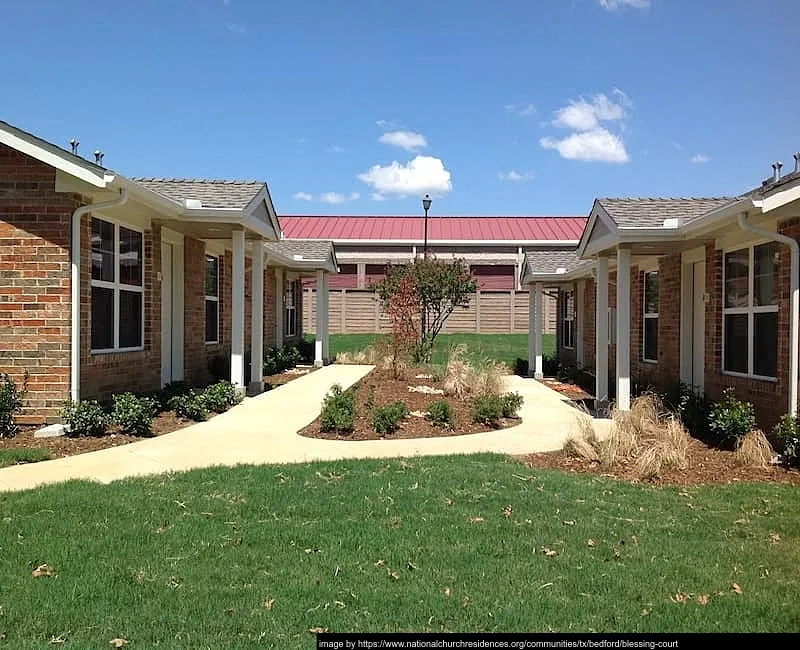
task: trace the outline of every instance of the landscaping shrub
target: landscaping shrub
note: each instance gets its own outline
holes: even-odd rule
[[[763,432],[758,429],[753,429],[742,437],[736,440],[736,447],[734,453],[734,458],[736,463],[742,466],[763,469],[769,467],[774,456],[774,451]]]
[[[503,417],[506,418],[512,418],[517,417],[517,414],[523,403],[523,397],[516,392],[501,394]]]
[[[464,344],[458,344],[450,348],[446,365],[442,381],[445,394],[450,395],[454,395],[461,399],[471,390],[471,382],[473,373],[473,369],[464,359],[467,349]]]
[[[62,409],[61,414],[62,421],[68,427],[70,436],[99,436],[105,434],[108,423],[108,416],[98,402],[94,400],[85,400],[78,402],[67,401]]]
[[[185,381],[181,380],[167,383],[159,392],[157,397],[161,410],[167,410],[171,408],[170,403],[173,397],[186,395],[192,391],[191,385]]]
[[[229,381],[223,380],[205,388],[202,394],[202,400],[203,404],[207,410],[217,413],[221,413],[226,411],[231,407],[239,403],[242,399],[242,393]]]
[[[0,373],[0,439],[12,437],[17,433],[18,428],[15,422],[15,415],[22,411],[23,401],[27,392],[28,373],[26,371],[22,387],[18,387],[16,383],[5,373]]]
[[[375,385],[370,385],[369,389],[368,396],[365,402],[365,405],[368,411],[372,412],[375,407]]]
[[[263,362],[263,372],[265,376],[276,375],[293,368],[304,359],[297,347],[290,345],[279,348],[269,348],[265,350]]]
[[[373,428],[379,433],[384,435],[393,433],[399,428],[399,424],[401,420],[408,416],[408,409],[406,405],[403,401],[398,400],[375,409],[372,420]]]
[[[772,432],[782,448],[782,456],[785,463],[790,466],[800,466],[800,419],[789,414],[784,414]]]
[[[207,419],[208,413],[203,395],[192,390],[189,392],[172,397],[169,402],[169,406],[179,418],[188,419],[199,422]]]
[[[503,398],[498,395],[479,395],[474,398],[472,412],[473,420],[477,423],[485,424],[496,428],[499,424],[499,420],[503,417]]]
[[[733,388],[729,388],[723,391],[722,398],[711,406],[709,415],[708,426],[713,442],[721,446],[729,446],[734,445],[738,439],[742,438],[755,428],[756,424],[754,408],[752,404],[738,399]]]
[[[158,405],[155,400],[147,397],[138,397],[130,392],[118,395],[114,395],[112,417],[114,422],[120,426],[124,431],[133,435],[150,435],[152,422],[158,411]]]
[[[315,342],[306,338],[303,338],[297,343],[296,348],[302,362],[308,364],[313,363],[315,355]]]
[[[325,432],[348,433],[353,431],[356,417],[355,395],[353,391],[344,392],[339,384],[334,384],[324,399],[320,419],[320,429]]]
[[[453,411],[451,405],[447,400],[442,399],[431,402],[428,407],[425,418],[435,426],[450,429],[454,428],[455,422]]]
[[[543,355],[542,368],[544,376],[549,377],[558,377],[560,370],[560,365],[557,357],[555,353]],[[527,361],[526,363],[526,369],[527,367]]]
[[[502,363],[486,360],[476,369],[472,373],[470,380],[471,389],[474,394],[481,395],[498,395],[502,392],[503,386],[503,377],[508,371],[506,366]]]
[[[219,354],[210,358],[208,362],[208,369],[212,380],[219,381],[230,377],[230,356],[226,354]]]

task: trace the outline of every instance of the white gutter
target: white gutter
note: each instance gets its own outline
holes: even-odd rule
[[[71,228],[71,360],[70,365],[71,371],[70,394],[72,402],[78,402],[80,398],[80,307],[81,303],[80,286],[80,265],[81,259],[80,252],[81,218],[87,213],[120,206],[126,203],[128,198],[127,190],[122,188],[118,198],[111,200],[79,207],[72,213]]]
[[[739,212],[738,217],[738,225],[744,231],[756,234],[789,247],[791,256],[790,269],[790,338],[789,361],[789,398],[788,413],[792,416],[797,415],[798,399],[798,355],[800,351],[800,278],[798,271],[800,267],[800,244],[793,238],[755,226],[747,222],[747,212]]]

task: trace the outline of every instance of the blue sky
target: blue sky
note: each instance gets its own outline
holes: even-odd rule
[[[126,0],[115,3],[84,0],[5,0],[0,28],[0,118],[62,145],[77,136],[83,156],[102,148],[106,165],[126,175],[267,179],[279,214],[417,214],[424,191],[435,195],[431,214],[587,214],[594,196],[718,196],[744,191],[766,177],[777,158],[792,170],[792,153],[800,149],[800,85],[798,81],[800,2],[789,0],[403,0]]]

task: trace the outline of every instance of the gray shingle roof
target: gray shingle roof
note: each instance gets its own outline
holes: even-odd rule
[[[666,219],[678,219],[679,226],[691,222],[708,212],[734,200],[734,197],[721,197],[717,198],[599,198],[598,202],[620,228],[636,228],[643,227],[662,228]]]
[[[297,261],[328,261],[333,251],[333,244],[331,241],[319,240],[283,240],[274,242],[265,242],[264,245],[268,252],[271,251],[293,260],[295,255],[301,256],[305,259]]]
[[[577,267],[581,260],[578,258],[576,249],[568,250],[551,250],[544,249],[525,252],[525,277],[535,274],[556,274],[559,269],[565,269],[565,273],[570,271]]]
[[[158,178],[143,178],[139,177],[132,180],[148,189],[179,203],[183,204],[185,199],[200,200],[205,208],[219,208],[242,209],[247,206],[259,191],[265,186],[265,182],[246,180],[218,180],[196,179]]]

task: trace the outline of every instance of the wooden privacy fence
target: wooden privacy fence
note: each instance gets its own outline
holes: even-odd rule
[[[528,333],[529,296],[527,291],[497,290],[493,291],[479,291],[471,296],[469,307],[457,308],[446,322],[442,332]],[[375,293],[368,290],[348,289],[332,289],[329,293],[329,332],[333,334],[342,333],[362,333],[389,332],[390,320],[381,312],[380,302]],[[303,293],[303,331],[313,333],[316,325],[316,310],[315,289],[306,288]],[[554,333],[556,326],[556,300],[546,294],[543,299],[544,311],[544,333]]]

